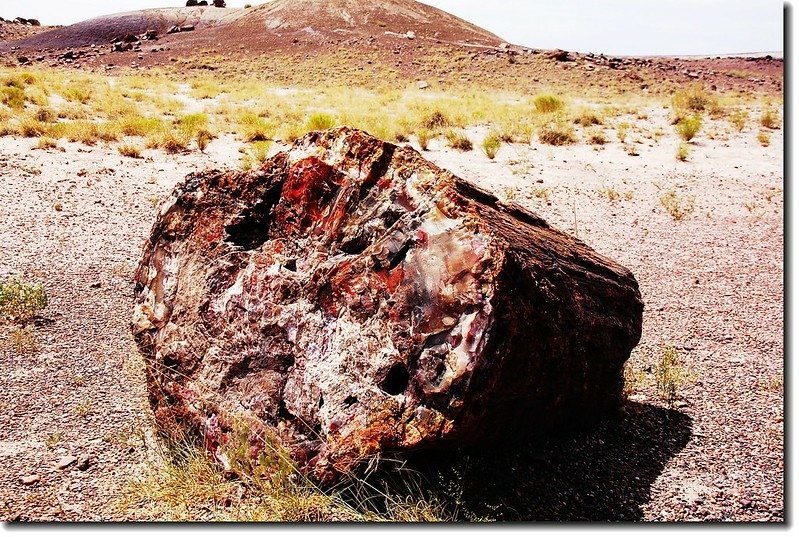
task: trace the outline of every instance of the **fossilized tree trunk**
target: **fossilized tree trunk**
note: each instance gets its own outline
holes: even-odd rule
[[[424,160],[416,151],[382,142],[362,132],[344,128],[309,135],[253,172],[202,172],[189,175],[160,213],[137,272],[134,332],[148,360],[150,391],[157,418],[166,426],[187,425],[200,429],[213,449],[225,443],[231,415],[243,414],[275,432],[301,467],[328,483],[374,453],[478,442],[509,431],[542,429],[605,414],[617,407],[622,385],[622,366],[640,337],[642,305],[635,277],[622,267],[517,206],[506,204]]]

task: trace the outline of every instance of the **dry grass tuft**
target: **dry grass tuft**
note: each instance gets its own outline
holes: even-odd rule
[[[141,149],[134,145],[128,144],[124,144],[117,148],[120,154],[126,157],[133,158],[137,158],[135,159],[141,158]]]
[[[540,127],[538,131],[538,137],[540,142],[544,144],[558,146],[576,143],[577,139],[573,128],[565,122],[560,120],[553,120]]]
[[[678,221],[686,218],[694,212],[695,206],[695,198],[692,196],[681,196],[672,188],[664,193],[660,199],[661,204],[672,217],[673,219]]]
[[[481,147],[483,151],[489,159],[493,160],[498,152],[502,145],[502,141],[499,135],[492,132],[485,138],[481,144]]]

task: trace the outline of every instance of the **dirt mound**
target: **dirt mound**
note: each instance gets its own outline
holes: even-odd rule
[[[353,39],[362,43],[378,40],[432,40],[490,46],[496,46],[502,41],[499,37],[445,12],[412,0],[377,1],[333,0],[310,2],[299,0],[277,0],[254,8],[238,9],[203,7],[150,9],[99,17],[19,41],[13,45],[25,50],[62,49],[107,44],[130,35],[140,35],[151,29],[164,37],[173,26],[193,25],[196,31],[190,36],[171,36],[167,39],[176,51],[191,52],[203,47],[223,47],[234,51],[242,47],[259,52],[272,51],[285,45],[303,43],[313,45],[341,43],[345,39]]]
[[[150,30],[155,30],[160,35],[165,35],[171,27],[191,25],[198,29],[206,28],[219,24],[223,24],[235,19],[242,14],[244,10],[221,9],[215,8],[198,7],[194,8],[164,8],[135,11],[103,16],[49,31],[16,42],[12,44],[24,50],[38,50],[75,48],[93,45],[104,45],[122,39],[130,35],[140,35]]]
[[[443,11],[413,0],[393,0],[388,2],[379,0],[329,0],[322,2],[309,2],[302,0],[277,0],[249,10],[241,20],[240,27],[255,30],[254,36],[269,34],[277,36],[288,36],[302,40],[319,41],[352,37],[364,37],[397,36],[409,39],[436,39],[441,41],[471,43],[496,46],[501,42],[500,38],[481,28]]]

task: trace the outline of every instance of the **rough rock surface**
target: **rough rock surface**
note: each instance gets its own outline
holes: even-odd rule
[[[261,423],[273,430],[302,468],[329,483],[374,453],[475,443],[516,430],[536,431],[597,417],[616,409],[622,385],[622,366],[641,336],[642,304],[637,283],[629,271],[515,205],[508,205],[426,161],[414,150],[385,143],[359,131],[343,128],[309,135],[253,172],[202,172],[188,176],[161,210],[136,275],[136,299],[133,330],[148,359],[149,394],[161,427],[189,426],[202,432],[211,450],[226,443],[235,416],[248,416],[254,432],[249,439],[253,453],[262,447]]]

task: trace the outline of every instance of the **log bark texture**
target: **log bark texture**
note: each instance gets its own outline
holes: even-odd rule
[[[252,172],[208,171],[189,175],[160,211],[137,271],[133,331],[147,359],[151,401],[161,427],[190,427],[203,433],[210,448],[222,454],[233,416],[241,415],[275,434],[301,468],[323,482],[332,482],[367,458],[379,453],[472,444],[515,430],[541,431],[607,415],[618,407],[623,383],[622,366],[640,337],[643,307],[636,280],[626,269],[516,205],[508,204],[424,160],[415,150],[386,143],[357,130],[342,128],[309,135]],[[262,447],[254,434],[250,439],[253,455]]]

